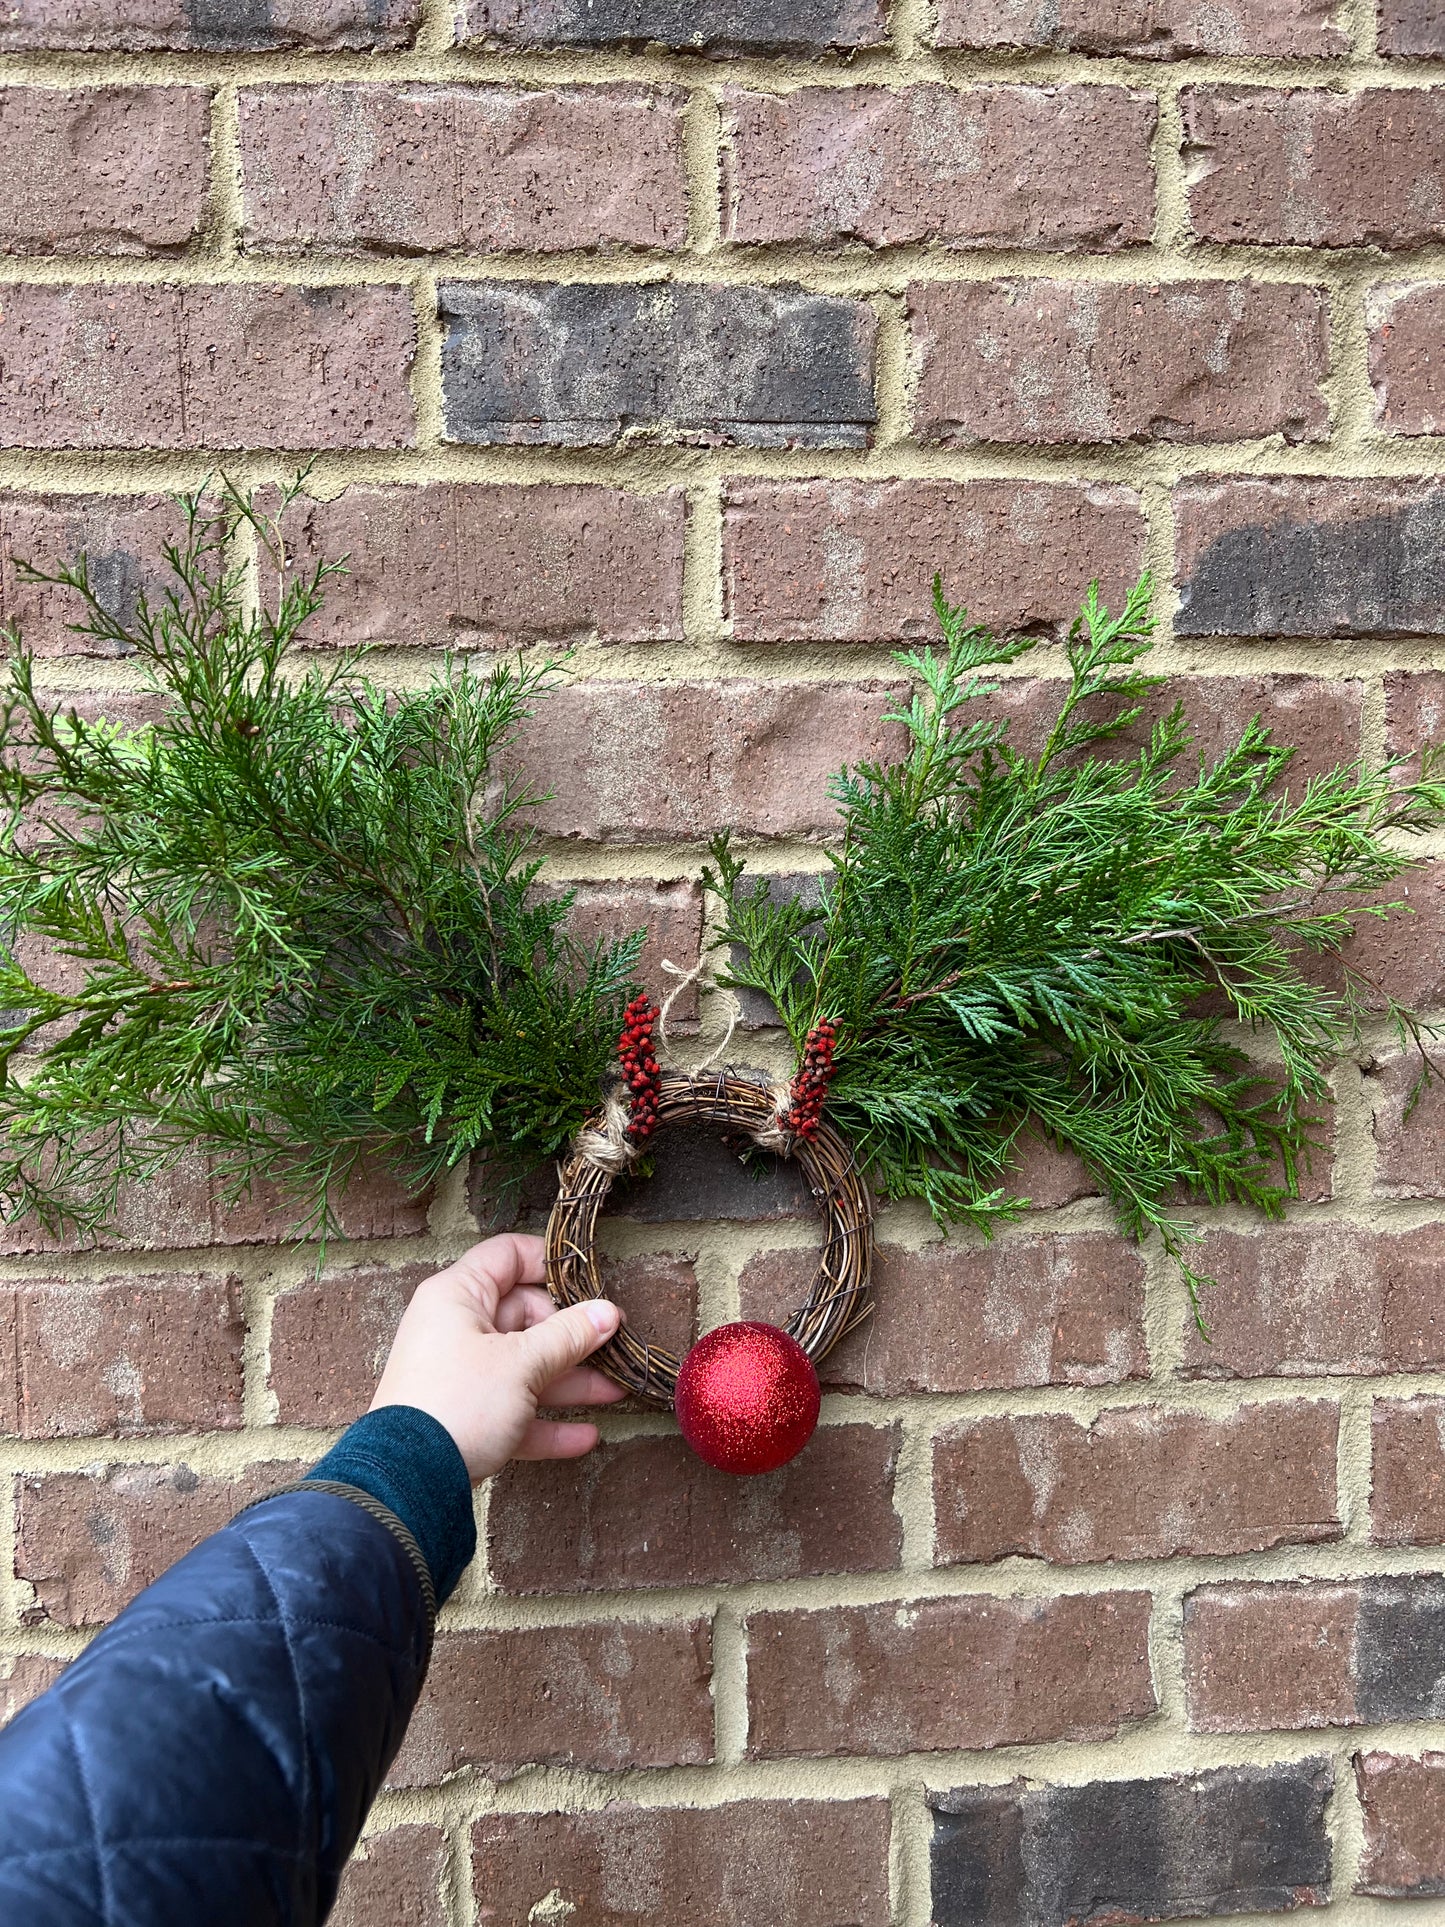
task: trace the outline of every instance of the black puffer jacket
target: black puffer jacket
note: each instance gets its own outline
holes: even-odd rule
[[[166,1573],[93,1642],[52,1687],[0,1732],[0,1923],[12,1927],[299,1927],[323,1921],[370,1805],[402,1739],[428,1664],[437,1594],[450,1590],[475,1545],[467,1473],[450,1438],[426,1415],[396,1406],[362,1420],[304,1484],[255,1504]]]

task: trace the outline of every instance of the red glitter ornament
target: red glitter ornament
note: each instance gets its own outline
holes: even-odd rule
[[[684,1438],[698,1455],[715,1468],[738,1475],[772,1472],[793,1458],[811,1438],[820,1412],[820,1391],[815,1368],[801,1345],[782,1328],[766,1323],[747,1321],[719,1326],[698,1342],[683,1360],[677,1379],[675,1409]]]

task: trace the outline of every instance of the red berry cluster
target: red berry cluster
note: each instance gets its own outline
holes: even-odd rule
[[[836,1042],[836,1025],[826,1020],[813,1027],[806,1038],[801,1068],[791,1084],[789,1106],[782,1119],[783,1127],[796,1137],[811,1139],[816,1138],[828,1087],[834,1073],[834,1053]]]
[[[631,1093],[630,1112],[626,1135],[630,1142],[639,1143],[650,1137],[657,1125],[660,1088],[660,1068],[654,1053],[653,1032],[658,1012],[645,995],[639,995],[626,1008],[619,1043],[619,1056],[624,1078]]]

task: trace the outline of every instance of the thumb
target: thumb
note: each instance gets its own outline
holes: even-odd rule
[[[594,1299],[559,1310],[519,1335],[524,1354],[526,1378],[533,1392],[540,1393],[551,1381],[583,1361],[617,1330],[621,1318],[617,1306],[605,1300]]]

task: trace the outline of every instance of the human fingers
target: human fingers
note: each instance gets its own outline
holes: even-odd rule
[[[537,1419],[529,1424],[513,1457],[524,1460],[543,1460],[577,1458],[595,1448],[600,1435],[596,1426],[585,1422],[571,1422]]]
[[[541,1286],[521,1284],[513,1288],[498,1304],[495,1320],[496,1328],[505,1332],[522,1331],[553,1315],[557,1308],[547,1290]]]
[[[517,1346],[528,1386],[536,1396],[565,1372],[578,1365],[617,1330],[620,1318],[618,1307],[606,1300],[593,1299],[565,1308],[518,1334],[510,1342]]]
[[[449,1267],[449,1273],[478,1297],[489,1314],[495,1315],[502,1302],[519,1286],[540,1286],[545,1278],[545,1245],[542,1238],[529,1234],[503,1233],[474,1245]]]
[[[543,1388],[539,1396],[539,1403],[552,1408],[613,1403],[628,1396],[626,1389],[598,1370],[583,1366],[565,1372]]]

